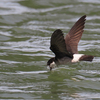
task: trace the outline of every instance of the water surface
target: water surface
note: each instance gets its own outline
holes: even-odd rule
[[[62,1],[54,0],[1,0],[0,3],[0,99],[6,100],[11,99],[40,100],[96,100],[100,100],[100,1],[98,0],[92,1],[94,0],[75,0],[77,1],[71,0],[60,0]],[[85,26],[85,30],[82,37],[81,41],[79,43],[79,52],[82,53],[96,56],[93,62],[80,62],[75,64],[60,66],[51,72],[47,68],[46,64],[47,60],[55,55],[49,50],[50,43],[50,39],[51,35],[55,29],[62,29],[65,35],[66,35],[75,22],[82,16],[86,14],[87,16],[87,20]]]

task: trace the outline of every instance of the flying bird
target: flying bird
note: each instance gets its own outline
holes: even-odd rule
[[[51,69],[58,65],[64,65],[70,63],[68,62],[72,63],[82,61],[92,61],[94,57],[95,56],[90,55],[80,54],[78,52],[78,44],[81,38],[83,31],[86,18],[86,15],[85,15],[81,17],[73,26],[65,37],[64,39],[64,35],[62,31],[63,30],[58,29],[54,31],[51,37],[50,46],[51,51],[55,54],[55,57],[52,58],[48,60],[47,65],[49,66],[50,70],[53,70]]]

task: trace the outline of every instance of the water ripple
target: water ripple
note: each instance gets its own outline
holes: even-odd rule
[[[47,73],[47,71],[28,71],[30,72],[26,71],[28,72],[18,71],[16,73],[6,72],[2,72],[0,73],[9,74],[38,74],[43,73]]]
[[[0,5],[1,8],[5,8],[9,10],[1,10],[0,13],[1,11],[0,15],[5,15],[16,14],[20,14],[28,12],[33,13],[41,13],[48,12],[61,9],[73,7],[73,5],[69,5],[57,7],[52,8],[54,7],[50,8],[42,9],[36,9],[28,8],[19,4],[19,3],[16,2],[20,1],[22,0],[17,0],[15,1],[9,0],[9,3],[8,0],[1,0]],[[8,3],[5,3],[6,2]]]
[[[100,73],[100,71],[96,70],[79,70],[79,72],[84,73],[94,74],[99,75]]]
[[[79,75],[76,75],[76,77],[83,80],[94,81],[100,81],[100,78],[87,78],[83,76]]]
[[[44,99],[42,100],[52,99],[56,100],[60,99],[64,100],[68,99],[73,100],[100,98],[99,94],[100,88],[100,77],[99,79],[100,71],[100,50],[99,52],[100,46],[100,36],[99,32],[100,32],[99,26],[100,26],[99,22],[100,18],[99,14],[100,8],[100,1],[98,0],[95,1],[91,0],[76,0],[78,1],[64,0],[60,1],[54,0],[37,0],[39,1],[31,0],[0,0],[0,57],[0,95],[0,99],[28,99],[28,100],[33,99]],[[65,35],[73,25],[80,16],[85,15],[83,14],[87,14],[86,20],[85,30],[81,40],[79,43],[79,52],[83,52],[85,54],[96,55],[95,59],[91,62],[81,62],[74,64],[61,66],[57,67],[52,71],[47,71],[46,67],[46,63],[49,58],[55,55],[49,50],[50,44],[50,39],[52,34],[54,30],[58,29],[62,29]]]
[[[92,0],[83,0],[85,1],[81,0],[77,0],[80,2],[88,3],[99,4],[100,4],[100,0],[94,0],[96,1]]]

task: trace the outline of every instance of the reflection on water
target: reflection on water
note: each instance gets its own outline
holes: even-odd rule
[[[77,1],[71,0],[64,0],[60,1],[56,0],[35,0],[37,1],[32,0],[26,1],[28,0],[1,0],[0,3],[0,99],[30,99],[53,100],[69,100],[67,99],[74,100],[100,99],[99,93],[100,91],[100,77],[99,79],[100,71],[100,33],[100,1],[98,0],[92,1],[94,0],[75,0]],[[47,68],[46,63],[50,57],[52,57],[55,55],[49,50],[50,43],[50,39],[51,35],[55,29],[62,29],[65,35],[66,35],[72,26],[81,16],[87,14],[87,20],[85,26],[85,30],[83,34],[82,38],[79,44],[79,52],[85,54],[94,55],[95,57],[94,62],[81,62],[74,64],[69,65],[59,66],[51,72]]]

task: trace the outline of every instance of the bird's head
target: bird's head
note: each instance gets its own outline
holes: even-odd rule
[[[48,60],[47,65],[48,67],[49,65],[50,71],[54,68],[56,67],[55,58],[52,58]]]

